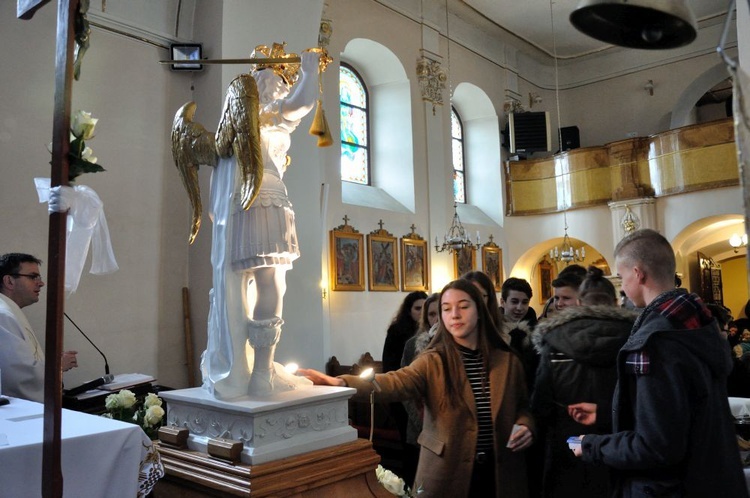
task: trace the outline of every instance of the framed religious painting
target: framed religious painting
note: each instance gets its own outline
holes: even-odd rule
[[[553,266],[546,255],[538,264],[539,272],[540,300],[540,304],[545,304],[550,297],[552,297],[552,290],[551,283],[554,277],[553,270]]]
[[[429,251],[427,243],[420,235],[415,232],[415,226],[411,225],[412,232],[401,237],[401,284],[402,290],[406,292],[419,291],[429,292],[429,270],[428,257]]]
[[[453,252],[454,270],[454,278],[459,279],[463,274],[476,269],[476,246],[470,245]]]
[[[344,217],[345,224],[330,231],[330,271],[331,291],[365,291],[364,256],[364,236],[348,224],[348,217]]]
[[[482,246],[482,250],[481,254],[482,258],[482,271],[489,276],[493,284],[495,291],[500,292],[502,287],[503,280],[502,251],[500,247],[492,241],[493,237],[490,235],[490,241]]]
[[[370,291],[399,291],[399,286],[398,278],[399,270],[397,239],[393,235],[383,228],[383,221],[379,220],[380,229],[374,231],[367,235],[368,255],[368,282]]]

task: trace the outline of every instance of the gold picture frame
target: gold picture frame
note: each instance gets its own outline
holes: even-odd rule
[[[402,290],[406,292],[419,291],[429,292],[430,279],[429,272],[429,248],[426,240],[414,231],[416,227],[412,224],[411,229],[411,233],[404,235],[401,239],[401,284]]]
[[[461,248],[457,251],[453,251],[454,273],[454,278],[457,279],[467,272],[472,271],[476,269],[476,247],[472,245]]]
[[[374,231],[367,235],[368,257],[368,287],[370,291],[389,291],[393,292],[399,290],[399,283],[398,281],[399,269],[397,238],[383,228],[383,221],[379,220],[380,229]]]
[[[554,277],[554,269],[552,264],[547,255],[545,255],[542,260],[540,260],[538,264],[539,274],[539,284],[540,288],[539,297],[539,303],[544,304],[553,296],[552,292],[551,283]]]
[[[493,236],[490,234],[490,240],[482,246],[482,271],[489,276],[493,284],[495,291],[500,292],[502,288],[503,278],[503,273],[502,250],[493,240]]]
[[[364,236],[348,224],[348,217],[344,216],[344,224],[330,231],[330,285],[332,291],[365,291],[364,250]]]

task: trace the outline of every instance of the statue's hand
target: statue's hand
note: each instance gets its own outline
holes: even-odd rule
[[[319,62],[322,54],[319,52],[302,52],[301,57],[301,70],[305,73],[314,74],[318,72]]]

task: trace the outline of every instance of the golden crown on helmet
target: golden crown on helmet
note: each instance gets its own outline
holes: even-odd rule
[[[298,77],[299,63],[267,63],[255,62],[253,73],[265,69],[271,69],[276,74],[282,78],[286,84],[290,86],[294,84]],[[257,58],[265,57],[266,58],[296,58],[299,56],[294,53],[285,53],[286,42],[274,43],[271,48],[266,45],[258,45],[253,52],[252,57]]]

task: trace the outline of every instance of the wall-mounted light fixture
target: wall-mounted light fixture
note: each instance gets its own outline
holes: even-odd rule
[[[170,45],[171,60],[176,61],[180,60],[191,61],[200,61],[202,58],[202,44],[185,44],[174,44]],[[199,71],[203,70],[203,64],[197,63],[174,63],[170,65],[172,70],[177,71]]]
[[[648,80],[648,81],[644,86],[644,90],[649,93],[650,97],[654,95],[654,84],[652,80]]]
[[[746,247],[748,243],[748,237],[746,233],[741,236],[735,233],[730,237],[729,242],[730,245],[733,249],[734,253],[738,253],[741,247]]]
[[[328,295],[328,286],[325,280],[321,279],[320,283],[321,295],[323,300],[327,299]]]

